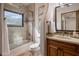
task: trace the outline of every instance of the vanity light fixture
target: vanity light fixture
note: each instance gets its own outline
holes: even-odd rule
[[[69,7],[73,4],[70,3],[68,4],[64,5],[68,7]]]
[[[66,6],[67,7],[69,7],[73,4],[69,3],[59,3],[59,6],[62,8]]]

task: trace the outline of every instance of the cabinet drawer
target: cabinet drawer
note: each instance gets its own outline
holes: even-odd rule
[[[71,50],[75,51],[76,49],[77,48],[73,45],[66,44],[62,44],[62,48],[64,49]]]
[[[76,56],[76,53],[74,51],[64,50],[63,51],[63,56]]]
[[[51,40],[49,38],[48,43],[48,44],[60,47],[64,49],[66,49],[75,51],[76,48],[74,44],[63,42]]]
[[[76,51],[79,55],[79,46],[76,46]]]
[[[67,50],[71,50],[75,51],[76,49],[75,45],[71,43],[63,42],[59,42],[59,44],[61,47],[62,48]]]
[[[49,39],[47,42],[48,42],[48,45],[59,46],[60,46],[59,43],[60,42],[54,41]]]

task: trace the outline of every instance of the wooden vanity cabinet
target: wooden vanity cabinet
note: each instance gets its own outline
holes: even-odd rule
[[[79,54],[79,45],[74,44],[65,42],[58,41],[50,39],[47,39],[47,56],[78,56]]]

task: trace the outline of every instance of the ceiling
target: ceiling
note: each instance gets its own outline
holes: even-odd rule
[[[14,6],[23,7],[27,7],[33,4],[34,3],[9,3],[9,5]]]
[[[23,5],[28,6],[34,3],[22,3]]]
[[[27,7],[28,6],[33,4],[31,3],[15,3],[16,5],[21,6]]]

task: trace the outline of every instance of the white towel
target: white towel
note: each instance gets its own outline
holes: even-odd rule
[[[50,29],[51,34],[52,33],[56,32],[55,27],[55,22],[51,22]]]
[[[3,48],[3,55],[5,56],[10,54],[9,44],[8,33],[8,29],[7,25],[6,20],[3,20],[3,26],[4,30],[3,28],[4,32],[4,36],[3,45],[2,44]]]

